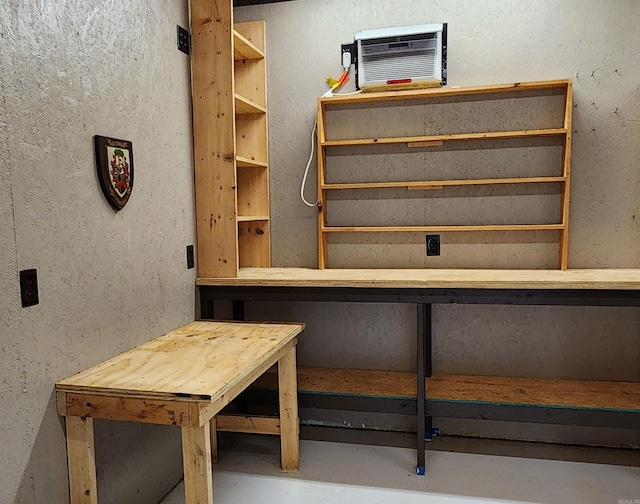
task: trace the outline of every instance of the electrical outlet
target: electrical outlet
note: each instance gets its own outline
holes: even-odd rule
[[[190,54],[190,47],[189,32],[185,29],[178,25],[177,26],[177,46],[180,51],[188,55]]]
[[[19,272],[22,307],[27,307],[39,304],[39,299],[37,279],[37,269],[30,269],[28,270],[23,270]]]
[[[426,235],[426,252],[427,256],[440,256],[440,235]]]
[[[189,244],[186,248],[187,260],[187,268],[189,269],[193,269],[195,265],[194,258],[194,246]]]
[[[346,44],[341,44],[341,55],[345,53],[345,52],[349,52],[351,57],[351,64],[355,64],[356,62],[356,57],[355,48],[356,46],[355,41],[354,43]],[[341,64],[342,62],[342,55],[341,57]]]

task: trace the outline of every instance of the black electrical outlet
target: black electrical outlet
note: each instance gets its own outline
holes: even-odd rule
[[[186,248],[187,260],[187,268],[189,269],[193,269],[195,265],[194,258],[194,246],[189,244]]]
[[[37,305],[39,301],[37,278],[37,269],[30,269],[28,270],[23,270],[19,272],[20,278],[20,286],[22,307],[27,307]]]
[[[426,252],[427,256],[440,256],[440,235],[426,235]]]
[[[189,32],[184,28],[178,25],[177,28],[177,46],[180,51],[188,55],[190,54],[190,47]]]

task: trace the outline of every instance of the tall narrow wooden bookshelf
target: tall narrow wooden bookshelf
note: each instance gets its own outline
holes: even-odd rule
[[[268,140],[265,40],[265,22],[261,21],[234,24],[232,2],[212,2],[205,0],[193,0],[191,4],[192,70],[197,243],[198,247],[198,277],[237,277],[239,267],[270,267]]]

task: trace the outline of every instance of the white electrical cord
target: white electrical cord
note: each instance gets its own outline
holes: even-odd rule
[[[316,136],[317,126],[317,120],[315,120],[313,128],[311,134],[311,150],[309,158],[305,169],[304,174],[301,185],[300,191],[300,195],[302,202],[306,205],[310,207],[316,207],[318,204],[318,199],[313,204],[307,201],[304,195],[304,191],[309,171],[313,158],[315,151]],[[334,93],[330,90],[322,96],[343,95],[349,95],[358,94],[362,91],[357,91],[349,93]],[[348,66],[344,69],[348,71]]]
[[[317,121],[314,121],[314,125],[311,134],[311,152],[305,170],[301,185],[300,196],[304,204],[310,207],[314,207],[318,205],[318,200],[314,203],[309,203],[305,198],[304,193],[304,189],[306,185],[306,181],[313,158],[315,151],[315,138],[317,127]]]

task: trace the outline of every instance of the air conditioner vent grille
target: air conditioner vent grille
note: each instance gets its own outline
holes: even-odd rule
[[[402,78],[416,78],[433,77],[435,73],[436,59],[436,48],[417,51],[413,51],[409,53],[397,53],[390,57],[387,55],[375,55],[363,56],[363,60],[365,71],[365,77],[366,81],[385,81]]]

